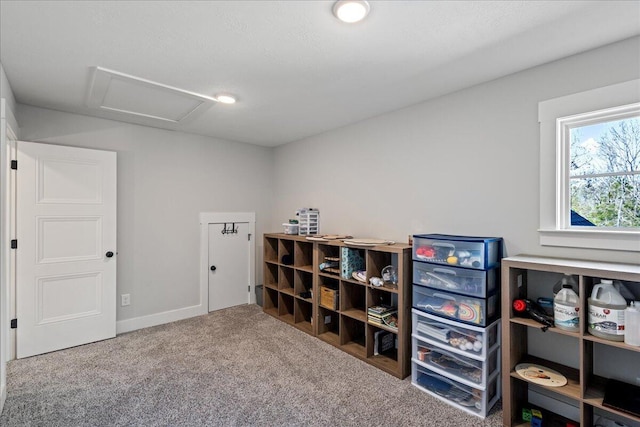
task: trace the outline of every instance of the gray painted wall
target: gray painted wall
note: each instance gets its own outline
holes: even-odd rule
[[[562,257],[640,263],[640,254],[627,252],[543,247],[539,245],[539,132],[537,114],[539,101],[634,79],[640,78],[640,37],[631,39],[531,69],[321,135],[276,148],[275,165],[275,200],[272,227],[275,231],[299,206],[320,208],[321,232],[391,239],[405,242],[410,234],[436,232],[454,234],[504,237],[507,255],[523,253]]]
[[[118,196],[117,219],[118,259],[117,294],[131,293],[131,306],[118,307],[117,320],[123,320],[197,305],[199,301],[199,212],[256,212],[256,232],[259,237],[266,231],[270,231],[273,181],[273,151],[267,148],[77,115],[18,104],[17,114],[20,119],[22,140],[116,151],[118,156]],[[261,280],[261,268],[257,267],[257,279]]]

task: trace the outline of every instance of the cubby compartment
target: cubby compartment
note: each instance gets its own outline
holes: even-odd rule
[[[335,245],[325,244],[318,244],[317,248],[318,254],[318,271],[323,274],[339,277],[340,275],[340,247]]]
[[[377,365],[387,366],[387,369],[395,364],[398,360],[398,337],[396,333],[390,331],[369,323],[367,326],[367,333],[369,338],[367,342],[367,350],[368,354]]]
[[[321,307],[318,307],[318,337],[324,341],[334,346],[338,347],[340,343],[340,337],[339,314],[332,310]]]
[[[340,309],[341,313],[352,318],[365,322],[367,317],[366,310],[366,286],[343,281],[341,282],[340,297],[340,302],[341,304]]]
[[[286,265],[293,266],[294,264],[294,241],[281,239],[280,238],[278,248],[278,260],[282,265]]]
[[[295,299],[294,318],[294,322],[296,327],[310,334],[313,333],[313,325],[312,321],[313,317],[313,308],[312,303],[301,299]]]
[[[294,269],[284,266],[280,266],[279,272],[278,289],[282,292],[290,295],[294,295]]]
[[[501,321],[498,319],[486,327],[467,325],[417,310],[413,308],[412,313],[413,318],[412,327],[414,336],[425,342],[438,345],[452,352],[479,360],[484,360],[489,352],[500,347],[501,336],[500,331]]]
[[[499,317],[499,303],[497,295],[493,295],[487,298],[476,298],[433,289],[413,284],[413,307],[426,312],[465,323],[481,326],[485,326],[491,323]]]
[[[413,259],[433,263],[484,270],[498,266],[501,255],[501,249],[502,239],[493,237],[473,237],[436,234],[413,235]]]
[[[312,271],[313,257],[313,244],[309,242],[294,241],[294,266],[301,269],[306,270],[310,272]]]
[[[271,288],[263,287],[263,310],[264,312],[273,316],[278,316],[278,291]]]
[[[499,268],[493,268],[489,270],[476,270],[457,267],[445,266],[423,262],[414,262],[413,276],[415,283],[432,288],[481,298],[485,298],[489,295],[495,293],[498,284],[499,272]]]
[[[491,408],[499,398],[500,392],[499,372],[495,372],[488,380],[487,387],[483,390],[466,385],[451,379],[432,371],[426,367],[418,365],[412,371],[412,384],[431,395],[441,400],[470,414],[485,418]]]
[[[278,317],[282,320],[293,325],[294,321],[294,298],[289,295],[281,293],[279,293],[278,313]]]
[[[266,262],[264,266],[264,287],[276,289],[278,288],[278,269],[279,269],[278,265],[270,262]]]
[[[358,271],[365,270],[366,264],[365,258],[366,254],[364,249],[345,247],[341,247],[340,250],[341,256],[340,260],[341,276],[344,279],[354,279],[353,273]]]
[[[294,270],[294,292],[296,297],[312,302],[313,288],[313,276],[311,272],[304,270]]]
[[[367,251],[366,268],[368,278],[375,277],[382,278],[382,270],[387,266],[392,265],[397,268],[397,256],[394,264],[394,258],[393,260],[395,254],[391,253],[374,250]]]
[[[398,307],[398,295],[383,288],[367,287],[368,298],[367,299],[367,307],[377,306],[381,306]]]
[[[265,237],[263,241],[264,241],[264,261],[268,262],[272,262],[279,263],[278,248],[278,244],[279,240],[276,238]]]
[[[366,324],[362,321],[347,316],[341,315],[341,349],[349,353],[362,358],[366,357]]]
[[[336,311],[339,307],[339,280],[335,278],[323,276],[319,276],[319,282],[318,297],[319,305],[325,308],[330,309]]]
[[[545,387],[552,392],[573,399],[579,399],[581,394],[580,374],[578,367],[580,363],[580,351],[578,338],[562,334],[555,333],[555,328],[542,332],[540,328],[532,328],[522,325],[517,325],[512,330],[513,337],[522,340],[523,345],[517,344],[511,351],[513,357],[518,356],[509,372],[505,372],[505,376],[510,375],[513,381],[528,383],[528,381],[517,372],[516,367],[522,364],[529,364],[536,365],[551,369],[563,375],[567,381],[566,385],[561,386]]]

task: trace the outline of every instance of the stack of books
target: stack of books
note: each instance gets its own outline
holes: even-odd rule
[[[386,326],[386,327],[397,330],[398,326],[397,317],[397,308],[388,306],[379,305],[377,306],[373,306],[368,308],[368,319],[369,323]]]

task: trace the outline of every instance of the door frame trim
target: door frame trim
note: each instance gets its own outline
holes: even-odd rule
[[[256,240],[255,231],[255,212],[201,212],[200,218],[200,305],[204,310],[203,314],[208,313],[208,296],[209,288],[208,284],[209,270],[209,260],[208,229],[209,224],[222,223],[226,222],[231,223],[248,223],[251,237],[249,248],[249,264],[250,268],[249,275],[249,303],[252,304],[256,303],[255,288],[255,244]]]

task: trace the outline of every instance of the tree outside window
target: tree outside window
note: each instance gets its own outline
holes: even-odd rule
[[[569,127],[570,146],[569,182],[571,221],[571,227],[590,225],[602,228],[623,229],[640,229],[640,114],[620,119],[603,121],[581,126]]]

